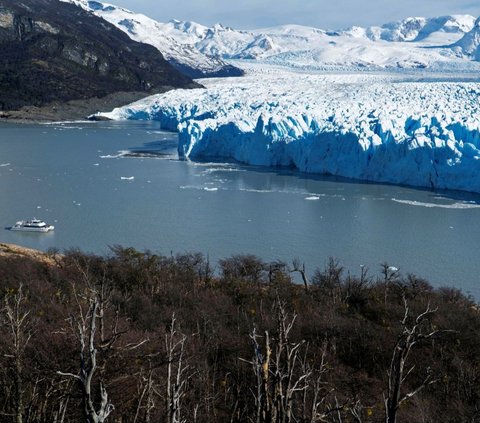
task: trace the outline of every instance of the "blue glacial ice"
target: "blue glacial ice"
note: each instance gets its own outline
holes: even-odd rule
[[[254,71],[242,79],[217,79],[206,81],[206,89],[177,90],[153,96],[103,115],[113,119],[150,119],[159,121],[163,129],[179,131],[178,155],[188,159],[223,158],[262,166],[292,166],[303,172],[326,174],[369,181],[384,182],[440,189],[451,189],[480,192],[480,83],[436,82],[398,82],[393,75],[357,74],[306,74],[271,68]]]

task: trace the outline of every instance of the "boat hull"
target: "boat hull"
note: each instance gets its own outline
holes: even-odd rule
[[[54,226],[51,225],[46,227],[40,228],[35,228],[17,227],[13,227],[9,229],[12,231],[25,232],[29,232],[46,233],[54,230]]]

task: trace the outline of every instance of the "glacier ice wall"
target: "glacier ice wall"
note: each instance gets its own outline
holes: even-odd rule
[[[179,131],[179,155],[190,159],[221,158],[232,159],[249,164],[269,166],[293,166],[304,172],[327,174],[369,181],[396,183],[432,188],[453,189],[480,192],[480,83],[396,82],[393,76],[366,75],[313,75],[272,70],[237,80],[216,79],[210,82],[205,90],[178,90],[152,97],[113,111],[106,116],[116,119],[151,119],[160,121],[163,129]]]

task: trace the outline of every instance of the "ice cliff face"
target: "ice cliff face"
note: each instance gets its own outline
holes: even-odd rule
[[[271,68],[251,70],[248,77],[233,81],[222,79],[209,81],[205,90],[178,90],[149,98],[114,111],[106,116],[116,119],[152,119],[160,121],[164,128],[179,131],[179,155],[191,159],[221,157],[256,165],[275,166],[293,166],[302,171],[335,175],[357,179],[435,188],[455,189],[480,192],[480,85],[473,83],[441,83],[397,82],[394,76],[356,75],[321,75],[298,73]]]

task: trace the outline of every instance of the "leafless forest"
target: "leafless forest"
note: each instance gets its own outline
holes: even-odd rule
[[[167,256],[116,247],[106,258],[70,250],[62,256],[53,252],[42,258],[11,254],[0,257],[1,311],[0,320],[0,421],[16,423],[101,423],[184,423],[443,422],[480,422],[480,312],[474,301],[453,288],[434,289],[425,281],[384,264],[353,278],[332,258],[315,270],[295,259],[292,263],[266,263],[249,255],[226,258],[213,266],[202,254]]]

